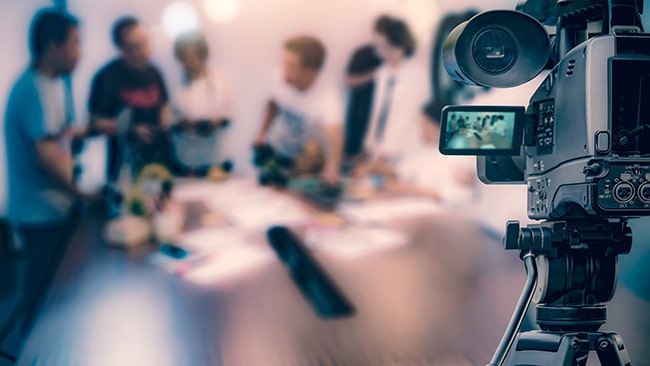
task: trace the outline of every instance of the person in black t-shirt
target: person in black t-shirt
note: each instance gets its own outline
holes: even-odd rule
[[[347,84],[349,91],[345,124],[345,141],[344,150],[346,160],[350,162],[362,152],[365,138],[369,122],[372,102],[375,86],[374,78],[375,70],[381,65],[382,61],[376,53],[373,44],[367,44],[356,49],[348,63],[346,72],[347,76]],[[382,29],[391,18],[385,15],[379,17],[374,23],[375,30]]]
[[[168,94],[162,75],[150,62],[151,50],[149,39],[143,26],[134,17],[125,17],[118,20],[113,27],[112,40],[120,52],[120,57],[110,62],[99,70],[93,79],[88,106],[91,116],[91,125],[96,132],[109,136],[107,143],[108,147],[107,178],[109,186],[117,180],[122,162],[123,152],[118,139],[118,135],[126,134],[128,143],[132,151],[137,152],[139,163],[144,164],[150,162],[165,162],[165,156],[168,151],[167,141],[163,132],[169,119]],[[126,126],[121,126],[117,117],[125,110],[130,111]]]
[[[365,45],[355,51],[347,67],[347,83],[349,90],[348,101],[346,113],[345,134],[345,144],[344,149],[346,158],[351,159],[361,153],[370,115],[370,109],[375,86],[373,78],[375,69],[382,63],[376,54],[372,45]]]

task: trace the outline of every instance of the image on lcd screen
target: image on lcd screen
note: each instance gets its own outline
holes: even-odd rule
[[[474,112],[458,111],[456,112],[450,112],[447,118],[444,146],[449,150],[466,150],[475,149],[496,150],[513,149],[513,137],[515,126],[515,112],[490,112],[480,111]]]

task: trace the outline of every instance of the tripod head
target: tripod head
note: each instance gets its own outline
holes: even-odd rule
[[[508,222],[504,242],[506,249],[521,250],[522,256],[530,252],[534,255],[539,276],[532,300],[537,304],[537,323],[543,330],[556,331],[595,331],[605,322],[606,316],[604,303],[608,302],[614,295],[617,279],[617,255],[630,252],[632,241],[632,233],[625,220],[613,221],[589,219],[572,221],[550,221],[521,228],[516,221]]]

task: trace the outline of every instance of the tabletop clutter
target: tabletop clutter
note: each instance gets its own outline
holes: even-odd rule
[[[258,180],[228,174],[208,175],[203,178],[178,178],[162,164],[146,164],[132,180],[128,172],[120,177],[119,187],[122,197],[120,216],[105,223],[104,232],[105,243],[113,247],[129,249],[154,244],[158,249],[148,254],[145,260],[166,271],[195,283],[212,283],[239,278],[273,262],[275,255],[267,243],[259,240],[270,227],[282,226],[295,230],[308,251],[350,260],[401,247],[409,243],[409,237],[395,223],[403,219],[431,217],[439,213],[442,208],[435,200],[411,195],[395,194],[383,187],[379,187],[363,182],[344,181],[335,195],[331,195],[317,178],[290,179],[285,187],[262,184]]]
[[[172,201],[172,192],[174,188],[173,176],[168,169],[159,164],[149,164],[144,167],[133,181],[122,185],[121,197],[122,209],[122,214],[108,222],[105,228],[104,235],[107,242],[111,245],[121,247],[132,247],[148,242],[153,238],[156,242],[161,243],[173,241],[182,231],[185,221],[184,207]]]

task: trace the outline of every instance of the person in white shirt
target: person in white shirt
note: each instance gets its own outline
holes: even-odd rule
[[[171,127],[173,148],[172,161],[177,175],[205,175],[211,167],[222,167],[229,171],[232,167],[229,145],[228,131],[233,107],[233,97],[230,84],[226,76],[217,69],[208,66],[209,48],[203,35],[197,31],[189,31],[180,35],[175,41],[175,55],[183,68],[183,86],[172,92],[172,107],[175,119]]]
[[[342,155],[343,135],[342,131],[343,109],[341,97],[335,88],[319,77],[320,71],[325,61],[325,48],[319,40],[310,36],[297,36],[285,41],[282,57],[282,76],[276,78],[268,101],[262,126],[254,143],[256,148],[269,144],[276,153],[293,161],[291,175],[296,176],[307,174],[320,174],[325,183],[332,186],[338,185],[340,181],[340,168]]]
[[[373,99],[370,127],[364,143],[364,157],[354,170],[354,176],[360,178],[370,175],[379,175],[385,177],[395,178],[396,174],[395,170],[401,159],[417,149],[422,143],[422,124],[425,118],[424,108],[429,98],[429,78],[425,70],[410,60],[415,51],[415,41],[406,23],[396,18],[390,18],[383,26],[375,30],[374,45],[377,53],[384,62],[375,75],[376,89]]]

